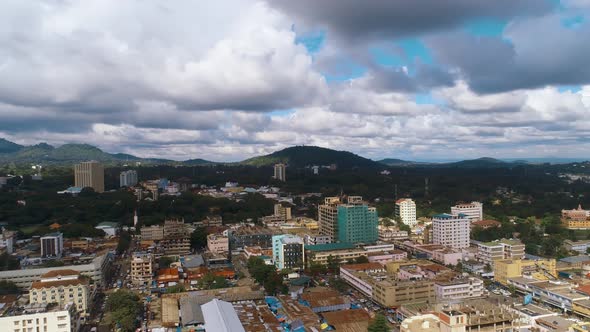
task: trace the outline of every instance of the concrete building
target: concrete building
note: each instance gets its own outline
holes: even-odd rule
[[[40,238],[41,250],[41,257],[61,257],[63,252],[63,233],[56,232],[48,234]]]
[[[119,227],[118,223],[112,222],[103,222],[99,224],[94,228],[104,231],[106,236],[111,237],[116,236]]]
[[[387,276],[384,266],[378,263],[363,263],[361,264],[349,264],[341,266],[340,271],[340,278],[346,282],[351,286],[362,293],[369,298],[373,298],[373,285],[375,281],[374,278],[386,278]]]
[[[62,269],[67,269],[80,272],[80,274],[91,278],[96,285],[103,285],[105,274],[109,266],[111,260],[110,255],[104,254],[93,259],[91,263],[85,264],[74,265],[62,267]],[[56,268],[29,268],[27,269],[0,271],[0,280],[5,280],[15,283],[18,287],[27,289],[31,287],[32,283],[39,280],[43,274],[53,271]]]
[[[476,255],[477,259],[486,264],[493,266],[493,261],[505,259],[523,259],[525,255],[525,245],[520,240],[514,239],[503,239],[489,242],[482,242],[474,241],[478,250]]]
[[[89,161],[88,162],[84,162],[75,165],[74,169],[75,177],[75,187],[83,188],[88,187],[93,188],[95,192],[100,193],[104,192],[104,169],[102,164],[96,161]]]
[[[408,198],[404,198],[402,199],[398,199],[395,204],[395,216],[399,218],[405,224],[411,227],[415,226],[417,224],[416,215],[416,204],[412,199]]]
[[[120,187],[132,187],[138,184],[138,178],[137,171],[133,170],[129,170],[125,171],[120,172]]]
[[[569,251],[576,251],[580,253],[581,254],[585,254],[588,252],[588,248],[590,248],[590,240],[582,240],[578,241],[566,240],[564,242],[564,247]]]
[[[2,228],[2,232],[0,235],[0,249],[4,248],[8,254],[12,254],[14,251],[14,245],[16,238],[16,232],[7,230],[4,228]]]
[[[331,240],[329,236],[323,235],[309,234],[305,234],[304,237],[304,241],[306,246],[309,245],[315,245],[326,244],[331,243]]]
[[[159,225],[153,225],[149,226],[143,226],[140,231],[141,235],[141,240],[150,241],[158,241],[163,240],[164,236],[164,230],[163,226]]]
[[[153,268],[153,255],[149,253],[134,253],[131,259],[131,264],[130,273],[131,279],[134,284],[141,285],[149,285],[152,281],[154,269]]]
[[[274,165],[274,173],[273,178],[277,180],[285,182],[286,180],[286,165],[282,163],[280,163]]]
[[[82,317],[88,316],[91,302],[91,295],[88,280],[82,277],[78,271],[63,269],[65,270],[53,270],[42,275],[39,281],[33,282],[29,294],[29,300],[31,304],[57,303],[58,305],[63,306],[70,304],[74,305]]]
[[[470,221],[479,221],[483,219],[483,204],[479,202],[474,201],[470,203],[459,203],[451,207],[451,214],[454,215],[464,214]]]
[[[286,207],[281,204],[275,204],[274,207],[274,214],[275,216],[279,216],[285,221],[291,220],[292,219],[291,212],[291,207]]]
[[[342,204],[337,207],[338,233],[338,241],[345,243],[375,243],[378,239],[378,217],[376,208],[368,206],[366,203],[362,202],[362,198],[357,196],[350,196],[347,204]]]
[[[69,304],[65,306],[58,306],[45,304],[35,304],[26,306],[20,310],[10,310],[7,315],[0,317],[0,325],[3,331],[10,332],[77,332],[80,327],[80,319],[79,314],[76,310],[74,305]]]
[[[562,210],[562,222],[565,227],[569,229],[590,229],[590,210],[584,210],[579,204],[576,209],[568,210]]]
[[[443,214],[433,216],[432,225],[433,243],[447,246],[453,248],[460,249],[469,247],[470,233],[470,219],[465,215],[461,214],[457,215]]]
[[[427,314],[412,316],[407,318],[402,321],[400,327],[400,332],[442,332],[440,319],[437,315],[430,313]]]
[[[434,284],[431,280],[409,281],[403,281],[392,279],[386,279],[376,282],[373,286],[373,299],[382,306],[390,308],[393,307],[398,307],[405,304],[420,303],[431,303],[435,300]]]
[[[379,225],[378,228],[378,240],[384,242],[391,242],[395,240],[405,240],[409,238],[409,235],[407,231],[403,231],[396,227],[389,227],[381,225]]]
[[[334,242],[338,237],[338,206],[342,203],[340,197],[328,197],[324,199],[324,204],[318,206],[318,216],[319,230],[321,235],[330,236],[330,242]]]
[[[483,281],[477,278],[470,277],[468,278],[459,278],[448,280],[435,280],[434,289],[438,301],[449,301],[459,299],[483,297],[484,293],[484,285]]]
[[[229,239],[228,237],[216,234],[209,234],[207,237],[207,247],[209,251],[213,253],[218,254],[228,253],[229,251]]]
[[[352,259],[354,259],[368,254],[365,250],[358,248],[351,244],[341,243],[331,243],[329,244],[306,246],[305,248],[306,254],[305,252],[306,262],[309,264],[314,263],[323,265],[327,265],[328,257],[345,262]]]
[[[247,247],[251,247],[258,246],[262,248],[270,248],[272,245],[272,236],[275,235],[272,230],[264,227],[256,226],[246,226],[235,229],[229,231],[229,243],[231,251],[236,250],[242,249],[247,246]]]
[[[303,239],[297,236],[291,235],[276,235],[272,237],[273,249],[273,260],[276,267],[281,270],[286,268],[296,270],[300,270],[305,266],[304,245]]]

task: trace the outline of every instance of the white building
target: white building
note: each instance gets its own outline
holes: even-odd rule
[[[111,222],[103,222],[99,224],[94,228],[104,231],[106,237],[112,237],[116,236],[118,229],[119,228],[117,223]]]
[[[63,250],[63,233],[56,232],[54,233],[48,234],[40,238],[41,248],[41,257],[61,257]]]
[[[483,219],[483,204],[474,200],[473,202],[469,203],[459,203],[451,207],[451,214],[455,215],[462,214],[466,215],[470,221],[479,221]]]
[[[128,170],[120,173],[120,187],[131,187],[135,186],[138,182],[138,178],[137,171],[133,170]]]
[[[134,253],[131,259],[131,265],[130,271],[131,279],[135,284],[144,285],[148,284],[152,281],[153,275],[153,258],[152,254],[148,253]]]
[[[489,242],[475,242],[477,245],[477,259],[485,264],[493,266],[493,260],[506,259],[523,259],[525,254],[525,245],[521,241],[514,239],[502,239]]]
[[[284,234],[286,235],[278,235],[272,236],[272,242],[273,258],[275,266],[279,269],[283,269],[287,268],[292,269],[302,269],[304,266],[304,240],[298,236]]]
[[[434,287],[437,300],[441,301],[445,301],[459,299],[483,297],[484,293],[484,283],[481,279],[470,277],[472,278],[463,278],[446,281],[435,281]]]
[[[395,216],[400,218],[403,223],[407,225],[412,227],[417,224],[416,213],[416,204],[412,199],[408,198],[404,198],[402,199],[398,199],[395,204]]]
[[[207,247],[209,251],[215,254],[229,253],[229,238],[226,236],[215,234],[209,234],[207,237]]]
[[[29,305],[23,308],[25,309],[17,315],[9,315],[0,317],[0,326],[2,331],[13,332],[78,332],[80,323],[79,315],[76,311],[74,305],[66,305],[65,307],[55,306],[51,306],[46,303],[43,304]]]
[[[432,221],[432,225],[433,243],[447,246],[453,248],[460,249],[469,247],[470,241],[470,220],[463,214],[456,215],[444,214],[434,215]]]
[[[404,240],[409,238],[409,235],[407,231],[399,230],[399,228],[390,226],[391,227],[380,225],[378,227],[378,231],[379,241],[386,242],[390,242],[396,240]]]

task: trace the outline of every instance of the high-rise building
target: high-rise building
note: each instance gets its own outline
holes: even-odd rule
[[[83,188],[88,187],[93,188],[95,192],[101,193],[104,192],[104,170],[103,165],[96,161],[90,161],[88,162],[84,162],[75,165],[75,187]]]
[[[42,275],[39,281],[33,282],[29,294],[30,304],[56,303],[62,306],[72,303],[76,306],[77,310],[83,317],[89,315],[89,307],[91,298],[89,288],[89,284],[88,279],[81,277],[78,271],[64,269],[66,270],[54,270]]]
[[[454,248],[460,249],[469,247],[470,235],[470,219],[464,214],[455,215],[447,214],[434,215],[432,221],[432,225],[433,243],[443,245]]]
[[[286,181],[286,165],[282,163],[280,163],[274,165],[274,174],[273,178],[283,182]]]
[[[41,248],[41,257],[61,257],[64,248],[63,243],[63,233],[56,232],[55,233],[48,234],[40,238]]]
[[[342,203],[340,197],[326,197],[324,203],[324,204],[318,206],[318,217],[319,231],[321,235],[330,236],[330,242],[337,240],[338,234],[337,206]]]
[[[138,180],[137,171],[133,170],[128,170],[120,173],[120,187],[130,187],[135,186],[138,182]]]
[[[395,216],[400,218],[401,222],[411,227],[417,225],[416,214],[416,204],[412,199],[408,198],[404,198],[402,199],[398,199],[395,204]]]
[[[338,241],[345,243],[372,243],[378,241],[378,217],[376,208],[367,206],[367,203],[363,202],[361,197],[357,196],[352,196],[348,198],[348,203],[339,205],[337,209],[338,231]]]
[[[456,215],[460,214],[464,214],[470,221],[479,221],[483,219],[483,204],[479,202],[474,201],[470,203],[459,203],[451,207],[451,214]]]
[[[272,237],[273,247],[273,259],[275,266],[279,269],[284,269],[286,268],[298,270],[304,267],[304,240],[298,236],[285,234],[286,235],[276,235]]]

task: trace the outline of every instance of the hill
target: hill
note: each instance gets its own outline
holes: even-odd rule
[[[506,167],[510,167],[520,165],[520,163],[514,162],[507,162],[493,158],[485,157],[471,160],[465,160],[457,162],[443,164],[439,165],[445,167],[468,168],[491,168]]]
[[[376,162],[389,166],[403,166],[401,167],[409,166],[424,165],[429,163],[410,161],[400,159],[390,158],[386,158],[378,161]]]
[[[9,153],[18,151],[23,148],[23,146],[9,141],[3,138],[0,138],[0,153]]]
[[[211,161],[199,158],[195,158],[197,159],[191,159],[183,161],[182,164],[189,166],[195,166],[210,165],[214,165],[218,163]]]
[[[351,168],[380,168],[382,165],[374,161],[346,151],[340,151],[314,146],[294,146],[262,156],[251,158],[241,162],[239,164],[257,166],[267,166],[279,163],[287,163],[289,166],[299,168],[314,165],[327,165],[336,164],[338,168],[350,169]]]

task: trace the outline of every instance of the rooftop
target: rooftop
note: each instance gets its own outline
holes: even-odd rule
[[[53,278],[65,276],[70,276],[79,275],[80,273],[81,272],[69,269],[62,269],[58,270],[53,270],[41,275],[41,278]]]
[[[380,270],[384,269],[383,265],[379,263],[360,263],[358,264],[350,264],[342,265],[341,268],[348,270],[356,271],[373,270]]]
[[[315,251],[328,251],[339,250],[350,249],[354,249],[357,247],[353,244],[349,243],[328,243],[330,244],[326,244],[310,245],[305,247],[306,250]]]
[[[567,257],[560,259],[560,261],[572,264],[579,263],[587,262],[590,261],[590,256],[586,255],[579,255],[577,256],[573,256]]]
[[[345,310],[329,312],[325,312],[321,314],[321,315],[328,324],[334,327],[336,331],[355,332],[363,332],[367,331],[370,319],[369,314],[365,310],[361,309],[352,309],[348,310]]]

